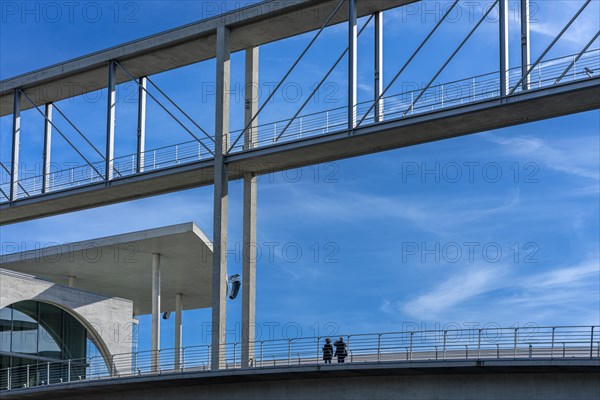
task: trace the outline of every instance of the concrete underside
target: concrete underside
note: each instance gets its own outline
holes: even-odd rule
[[[568,83],[505,98],[498,98],[410,117],[400,120],[394,120],[359,128],[352,132],[345,131],[264,147],[224,157],[229,166],[229,179],[239,179],[249,172],[260,174],[331,161],[429,142],[592,110],[600,107],[600,77],[572,83]],[[211,185],[213,181],[213,160],[206,160],[189,164],[115,180],[107,184],[103,183],[19,200],[10,205],[6,203],[0,206],[0,224],[7,224],[161,194],[196,187]]]
[[[60,387],[39,388],[3,394],[6,399],[73,399],[102,400],[119,398],[128,399],[149,399],[274,400],[330,400],[334,399],[357,400],[390,400],[399,399],[422,400],[523,400],[587,400],[600,398],[600,360],[547,361],[484,361],[404,363],[319,366],[209,372],[190,372],[167,376],[119,379],[100,383],[67,385]]]

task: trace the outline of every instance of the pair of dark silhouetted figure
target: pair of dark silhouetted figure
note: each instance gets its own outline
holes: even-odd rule
[[[332,356],[337,356],[338,363],[344,363],[347,356],[347,346],[342,337],[340,337],[332,346],[330,338],[326,338],[325,343],[322,350],[323,352],[323,359],[326,364],[328,363],[331,364]],[[335,352],[333,351],[335,346]]]

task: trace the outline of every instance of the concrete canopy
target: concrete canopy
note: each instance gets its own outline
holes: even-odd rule
[[[96,293],[104,296],[125,298],[133,301],[135,315],[151,314],[152,306],[152,255],[157,253],[161,255],[161,312],[171,311],[175,310],[175,296],[180,292],[183,296],[183,305],[185,310],[210,307],[212,291],[212,244],[198,227],[193,222],[60,245],[1,256],[1,268],[32,275],[58,284],[67,285],[70,277],[74,277],[76,288]]]

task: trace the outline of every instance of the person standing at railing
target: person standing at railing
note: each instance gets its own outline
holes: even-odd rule
[[[329,338],[326,338],[325,342],[326,342],[322,349],[323,353],[323,359],[326,364],[328,363],[331,364],[331,361],[333,357],[334,352],[333,347]]]
[[[336,347],[335,354],[336,358],[337,356],[338,362],[339,363],[344,363],[348,353],[347,352],[347,346],[345,342],[343,341],[343,337],[341,337],[334,343],[335,349]]]

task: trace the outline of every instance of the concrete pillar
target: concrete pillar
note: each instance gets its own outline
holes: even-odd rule
[[[175,320],[174,343],[175,354],[174,359],[174,367],[176,370],[182,367],[181,363],[182,331],[182,318],[183,296],[181,293],[177,293],[175,301]]]
[[[348,85],[348,129],[353,130],[356,126],[357,83],[357,19],[356,4],[357,0],[348,0],[349,20],[348,31],[349,29],[349,38],[348,42],[349,48]]]
[[[110,61],[108,71],[108,80],[107,95],[108,99],[107,108],[107,126],[106,139],[105,162],[105,180],[109,181],[113,179],[113,171],[114,147],[115,118],[116,112],[116,64],[112,61]]]
[[[257,200],[257,176],[251,173],[245,173],[244,178],[243,215],[243,258],[242,281],[242,348],[241,363],[242,367],[250,367],[250,359],[254,358],[255,323],[256,271],[256,222]],[[255,47],[246,50],[246,78],[245,120],[244,124],[249,125],[258,108],[259,48]],[[256,145],[256,129],[259,119],[255,119],[251,128],[245,134],[245,148],[250,149]]]
[[[382,99],[378,100],[384,90],[383,85],[383,12],[376,12],[374,16],[375,26],[375,65],[374,69],[375,73],[374,92],[374,101],[376,101],[374,110],[375,122],[379,122],[383,120],[383,114],[384,100]]]
[[[530,80],[530,75],[527,74],[529,66],[531,63],[530,56],[531,58],[530,47],[530,15],[529,0],[521,0],[521,73],[523,78],[522,87],[523,91],[529,90]]]
[[[499,32],[500,62],[500,93],[502,97],[508,94],[509,86],[509,70],[510,66],[509,61],[509,46],[508,25],[509,19],[508,15],[509,9],[508,0],[499,0],[499,23],[500,27]]]
[[[15,89],[13,103],[13,112],[12,145],[11,167],[10,186],[10,201],[16,201],[18,194],[18,183],[20,144],[20,129],[21,119],[20,115],[21,105],[21,92],[19,89]]]
[[[51,150],[52,134],[52,115],[53,107],[52,103],[45,104],[45,114],[44,137],[43,159],[42,174],[42,193],[46,193],[49,189],[50,177]]]
[[[229,100],[230,84],[230,29],[221,25],[217,30],[216,57],[216,98],[214,184],[213,246],[214,250],[213,258],[212,291],[212,326],[211,369],[217,370],[224,364],[226,323],[227,269],[227,234],[228,212],[228,177],[227,166],[224,162],[224,155],[229,146],[229,124],[230,104]]]
[[[161,304],[160,295],[161,287],[160,264],[160,254],[152,254],[152,321],[151,344],[151,370],[155,372],[160,364],[160,357],[159,353],[160,349],[160,312]]]
[[[139,78],[138,97],[138,114],[137,137],[137,151],[136,172],[139,173],[144,171],[144,159],[145,143],[146,121],[146,92],[147,78],[144,77]]]

